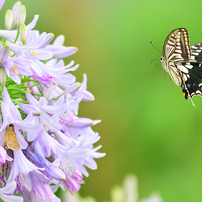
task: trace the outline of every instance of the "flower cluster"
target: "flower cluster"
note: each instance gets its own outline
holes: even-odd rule
[[[106,154],[97,152],[101,146],[94,148],[93,144],[97,142],[101,137],[90,128],[101,121],[78,117],[78,109],[80,101],[90,101],[95,100],[93,96],[87,89],[87,78],[85,74],[82,83],[76,82],[76,78],[69,72],[74,71],[79,67],[72,61],[65,66],[63,58],[69,57],[78,50],[74,47],[66,47],[63,45],[64,41],[64,36],[59,36],[51,43],[54,37],[52,33],[45,33],[40,34],[38,30],[33,30],[38,19],[38,15],[36,15],[31,23],[25,26],[26,11],[25,6],[18,1],[11,10],[7,10],[5,17],[5,30],[0,30],[0,75],[0,156],[1,173],[0,178],[1,185],[0,192],[0,198],[4,201],[60,201],[54,193],[60,186],[64,190],[68,189],[70,193],[77,192],[84,182],[82,179],[83,175],[88,176],[88,173],[85,167],[95,170],[97,165],[93,158],[102,158]],[[0,10],[2,7],[5,0],[0,0]]]

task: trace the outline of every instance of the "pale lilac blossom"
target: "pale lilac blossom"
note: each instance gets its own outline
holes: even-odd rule
[[[0,11],[2,7],[3,7],[5,0],[0,0]]]
[[[0,147],[0,165],[4,164],[6,161],[11,161],[14,159],[12,158],[9,156],[8,156],[6,151],[1,145]]]
[[[32,114],[28,114],[30,115],[25,118],[27,119],[22,120],[22,118],[16,106],[12,101],[10,97],[6,88],[4,88],[4,90],[2,94],[2,98],[3,102],[1,104],[1,110],[3,118],[3,123],[0,129],[0,141],[3,145],[3,136],[4,138],[6,128],[11,124],[13,123],[16,136],[17,139],[20,145],[20,148],[23,149],[27,148],[28,145],[26,141],[22,135],[20,131],[26,132],[28,136],[34,132],[37,133],[42,127],[40,128],[41,125],[40,124],[33,121],[33,116]]]
[[[62,126],[59,121],[59,115],[63,113],[68,107],[68,102],[64,97],[64,96],[61,97],[56,101],[52,104],[49,104],[47,99],[46,99],[43,97],[41,97],[39,101],[33,96],[29,93],[28,92],[26,97],[30,104],[19,104],[19,107],[29,115],[30,113],[35,115],[36,119],[38,116],[38,122],[40,122],[44,127],[44,129],[52,131],[56,131],[61,129],[63,127]]]
[[[14,181],[11,182],[6,184],[8,185],[4,186],[6,187],[0,188],[0,197],[3,201],[8,202],[6,201],[11,202],[22,202],[23,200],[23,198],[19,196],[15,196],[11,194],[15,191],[16,187],[16,182]]]
[[[67,47],[63,46],[64,41],[65,39],[63,35],[59,35],[61,36],[57,37],[53,44],[47,46],[46,48],[47,50],[51,50],[53,53],[53,58],[58,59],[60,59],[68,57],[74,54],[78,49],[75,47]]]
[[[0,43],[0,67],[4,70],[0,72],[1,76],[0,77],[1,78],[0,82],[2,86],[5,86],[6,76],[6,75],[18,84],[22,83],[21,82],[21,78],[20,75],[25,76],[31,76],[32,74],[32,72],[29,66],[31,64],[29,60],[22,57],[20,57],[14,58],[9,56],[10,54],[10,50],[9,46],[5,45],[7,46],[2,47],[2,43]]]
[[[66,180],[60,182],[59,181],[58,186],[60,186],[64,192],[66,189],[67,187],[72,195],[74,191],[75,192],[76,192],[80,190],[81,184],[84,184],[84,181],[81,179],[83,178],[81,172],[80,174],[79,170],[77,170],[70,176],[67,175]]]

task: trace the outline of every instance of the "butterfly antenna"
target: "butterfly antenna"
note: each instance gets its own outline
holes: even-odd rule
[[[153,45],[152,40],[150,43],[157,51],[161,53],[162,56],[162,52]]]
[[[153,64],[153,61],[158,60],[160,59],[154,59],[151,61],[151,65],[154,67],[158,66],[158,61],[156,65]]]

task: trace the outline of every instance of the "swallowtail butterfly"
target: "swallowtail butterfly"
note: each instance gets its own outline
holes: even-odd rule
[[[196,95],[202,95],[202,66],[200,62],[202,62],[202,42],[195,44],[190,47],[189,42],[189,38],[188,31],[184,28],[179,28],[174,30],[169,34],[164,43],[163,50],[163,55],[160,59],[163,67],[169,74],[176,85],[181,86],[185,99],[191,98]],[[193,102],[191,103],[195,106]]]

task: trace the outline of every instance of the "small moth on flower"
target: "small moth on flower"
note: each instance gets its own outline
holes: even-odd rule
[[[4,136],[3,147],[7,149],[16,150],[18,150],[20,147],[19,143],[16,137],[16,135],[14,131],[14,125],[12,124],[10,124],[6,129],[5,135]]]

